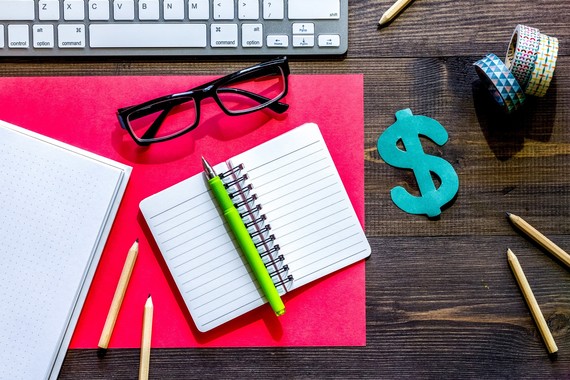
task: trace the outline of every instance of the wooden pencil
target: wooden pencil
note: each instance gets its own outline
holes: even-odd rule
[[[507,249],[507,256],[509,264],[529,308],[532,316],[538,328],[549,353],[552,354],[557,352],[558,348],[555,342],[538,304],[517,258],[513,252],[509,249]]]
[[[139,375],[139,380],[147,380],[149,376],[150,348],[151,349],[152,326],[153,316],[153,305],[152,300],[150,294],[145,304],[143,318],[143,322],[141,344],[140,360]]]
[[[133,244],[129,250],[119,280],[104,326],[98,345],[101,349],[107,349],[117,318],[134,266],[138,253],[138,238]]]
[[[381,27],[389,22],[405,8],[412,0],[397,0],[382,16],[378,22]]]
[[[529,224],[525,220],[518,216],[507,212],[507,216],[513,225],[523,232],[548,251],[556,257],[568,267],[570,268],[570,255]]]

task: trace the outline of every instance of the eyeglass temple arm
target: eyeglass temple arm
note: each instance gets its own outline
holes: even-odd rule
[[[246,72],[246,69],[241,71],[227,76],[226,77],[218,78],[194,88],[191,90],[202,90],[213,85],[220,83],[226,83],[234,78],[234,77],[239,78],[240,81],[245,81],[253,79],[261,79],[268,76],[274,76],[274,73],[269,73],[260,76],[256,70],[252,71]]]
[[[247,91],[235,88],[219,88],[217,92],[230,93],[234,93],[248,97],[254,100],[260,104],[266,103],[272,99]],[[273,102],[266,107],[277,113],[283,113],[289,108],[288,104],[280,102]]]
[[[164,109],[154,122],[152,124],[143,135],[141,138],[143,140],[153,138],[155,137],[162,124],[174,106],[175,105],[172,106]]]

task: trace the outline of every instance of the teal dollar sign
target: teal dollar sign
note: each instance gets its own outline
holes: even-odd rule
[[[412,214],[425,214],[429,217],[435,217],[440,215],[442,207],[453,199],[457,193],[459,186],[459,179],[454,169],[450,163],[439,157],[426,154],[421,144],[420,135],[428,138],[440,146],[446,143],[448,139],[447,131],[438,121],[425,116],[413,115],[409,108],[396,112],[396,122],[388,128],[380,137],[378,141],[378,150],[381,157],[388,164],[400,168],[413,170],[421,195],[417,196],[409,193],[405,188],[398,186],[391,190],[392,201],[401,209]],[[431,174],[436,175],[440,180],[440,186],[436,188]],[[402,149],[397,145],[401,143]]]

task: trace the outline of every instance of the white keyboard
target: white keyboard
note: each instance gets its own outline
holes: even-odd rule
[[[240,55],[338,55],[346,53],[348,45],[348,0],[0,0],[0,56],[93,56],[158,55],[219,56]]]

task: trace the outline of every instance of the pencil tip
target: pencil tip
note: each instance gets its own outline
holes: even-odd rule
[[[139,242],[139,238],[136,238],[135,242],[138,243]]]
[[[506,216],[509,217],[512,215],[510,212],[505,212]]]

